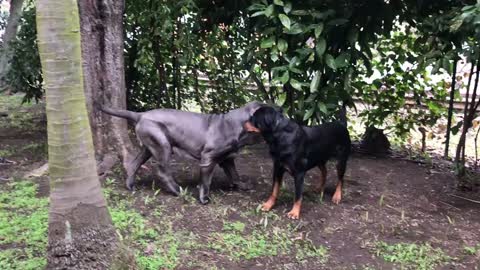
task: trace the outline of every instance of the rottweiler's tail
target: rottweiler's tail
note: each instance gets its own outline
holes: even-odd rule
[[[130,120],[136,123],[137,122],[139,121],[141,114],[141,113],[134,112],[126,110],[115,109],[109,108],[104,107],[97,103],[95,104],[94,104],[98,109],[107,114],[118,117]]]

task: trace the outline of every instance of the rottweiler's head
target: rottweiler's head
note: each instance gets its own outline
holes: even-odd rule
[[[262,133],[271,132],[284,118],[282,110],[280,107],[268,106],[263,106],[256,110],[249,120],[244,123],[244,129],[248,132]]]

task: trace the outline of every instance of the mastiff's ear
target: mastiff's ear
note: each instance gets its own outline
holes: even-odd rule
[[[255,101],[248,104],[250,105],[248,109],[248,113],[250,117],[253,116],[254,113],[259,109],[264,106],[265,106],[265,104],[257,101]]]

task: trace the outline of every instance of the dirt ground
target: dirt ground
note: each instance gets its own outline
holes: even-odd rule
[[[344,197],[338,206],[331,202],[335,180],[334,164],[329,164],[327,188],[323,199],[310,188],[315,178],[319,176],[319,171],[315,169],[308,172],[301,218],[298,222],[287,219],[286,214],[293,204],[293,180],[287,176],[277,206],[269,213],[260,213],[258,206],[268,197],[271,187],[272,164],[265,144],[247,147],[239,154],[236,163],[242,180],[251,184],[252,189],[245,191],[226,189],[226,175],[217,167],[212,188],[212,203],[203,207],[196,201],[198,170],[196,162],[175,159],[172,163],[176,180],[188,190],[178,198],[158,190],[159,183],[148,169],[141,169],[137,180],[139,189],[133,194],[124,189],[124,174],[117,168],[103,180],[109,204],[113,207],[127,206],[145,226],[141,227],[119,225],[119,233],[127,244],[132,246],[145,262],[141,263],[145,268],[202,269],[452,269],[480,269],[480,204],[468,200],[480,201],[480,190],[460,192],[454,188],[455,179],[453,173],[441,166],[417,163],[401,159],[371,157],[354,153],[348,164]],[[46,164],[46,146],[45,119],[40,116],[25,120],[30,126],[13,128],[6,124],[0,127],[0,149],[11,163],[0,165],[0,191],[9,182],[25,178],[25,174]],[[412,263],[400,260],[402,248],[392,248],[396,245],[428,246],[423,257]],[[33,176],[30,180],[39,184],[39,196],[48,196],[48,178]],[[437,263],[422,265],[420,261],[434,257],[440,249],[442,254]],[[153,236],[133,236],[154,227]],[[35,115],[42,114],[42,107],[33,107],[27,110]],[[166,263],[152,266],[154,256],[164,259]],[[122,224],[116,214],[111,211],[114,221]],[[410,246],[411,253],[423,252]],[[478,247],[471,252],[465,252],[468,247]],[[155,247],[166,254],[157,254]]]

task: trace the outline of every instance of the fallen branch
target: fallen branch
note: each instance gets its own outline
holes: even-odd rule
[[[16,164],[16,162],[11,160],[5,159],[7,158],[0,157],[0,165],[5,165]]]
[[[460,196],[453,194],[448,194],[449,196],[454,197],[468,201],[473,203],[480,204],[480,201],[475,200]]]
[[[444,204],[457,210],[461,210],[461,209],[450,204],[442,201],[439,201],[439,202]]]

